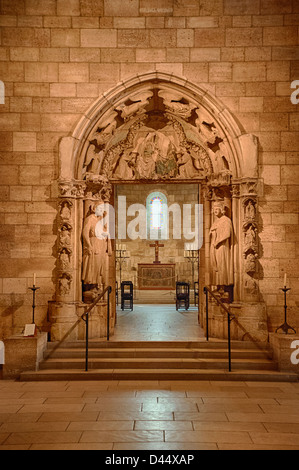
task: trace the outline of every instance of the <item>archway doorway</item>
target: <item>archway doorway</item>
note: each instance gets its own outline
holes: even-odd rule
[[[117,318],[114,339],[157,341],[162,340],[195,340],[205,335],[199,324],[199,303],[198,296],[199,276],[203,274],[203,268],[199,275],[200,257],[204,260],[201,220],[198,215],[200,198],[200,188],[198,184],[187,183],[167,184],[159,183],[153,184],[139,183],[137,184],[116,184],[114,190],[116,225],[116,258]],[[186,284],[187,301],[178,306],[176,292],[177,282]],[[132,284],[133,293],[131,301],[122,299],[122,284],[126,286]]]
[[[114,189],[116,184],[167,184],[190,183],[200,185],[201,200],[203,205],[204,251],[202,283],[199,287],[200,292],[204,285],[212,286],[216,279],[211,260],[211,241],[210,232],[215,220],[213,209],[215,203],[222,206],[222,212],[230,222],[229,258],[232,266],[229,277],[234,289],[234,307],[240,317],[244,316],[248,331],[264,335],[267,329],[265,322],[265,308],[259,297],[258,182],[257,170],[258,166],[257,139],[251,135],[244,134],[240,126],[225,106],[205,90],[179,77],[157,72],[133,78],[117,86],[94,103],[81,120],[71,136],[63,139],[60,146],[59,206],[56,284],[56,302],[51,306],[52,340],[60,340],[84,310],[85,306],[83,292],[89,292],[89,286],[82,277],[85,247],[81,237],[88,217],[93,215],[93,208],[106,203],[114,206]],[[113,240],[105,283],[115,287],[115,240]],[[223,322],[217,311],[214,317],[213,335],[223,337]],[[103,312],[99,306],[98,312],[99,324],[95,331],[96,336],[101,334]],[[200,304],[200,321],[203,326],[204,305]],[[73,332],[76,339],[82,336],[82,332],[78,330]],[[117,307],[113,304],[114,319]]]

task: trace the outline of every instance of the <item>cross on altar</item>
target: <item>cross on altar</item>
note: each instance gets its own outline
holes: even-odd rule
[[[164,244],[159,244],[159,241],[155,241],[155,243],[154,244],[150,244],[150,247],[154,247],[155,249],[155,262],[154,260],[153,264],[160,264],[159,257],[159,249],[160,247],[164,247]]]

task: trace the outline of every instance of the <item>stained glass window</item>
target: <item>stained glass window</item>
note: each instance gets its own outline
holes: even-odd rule
[[[161,228],[163,224],[163,202],[161,198],[157,196],[151,199],[150,204],[150,228],[153,229],[161,229]]]
[[[154,192],[149,195],[147,199],[147,230],[148,238],[156,240],[163,239],[167,239],[167,200],[166,196],[162,193],[158,192]]]

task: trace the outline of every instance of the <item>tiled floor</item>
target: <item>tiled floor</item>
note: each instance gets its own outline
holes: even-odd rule
[[[193,306],[187,311],[183,309],[176,311],[175,305],[159,305],[135,304],[133,311],[128,310],[122,311],[119,306],[117,310],[117,323],[114,336],[111,337],[111,341],[121,341],[125,340],[130,341],[197,341],[203,339],[205,335],[203,330],[198,323],[198,308]]]
[[[299,450],[299,383],[211,382],[207,381],[195,382],[120,382],[116,381],[102,382],[17,382],[0,380],[0,450],[13,449],[47,450],[62,449],[137,450],[162,450],[287,449]],[[164,306],[136,305],[133,311],[118,312],[118,325],[113,340],[147,341],[196,340],[204,337],[204,333],[197,323],[197,313],[193,307],[189,312],[181,311],[177,313],[174,306]]]
[[[299,450],[299,383],[207,382],[103,382],[24,382],[0,381],[0,450],[17,449],[43,450],[66,449],[134,450],[145,449],[151,450],[250,449]]]

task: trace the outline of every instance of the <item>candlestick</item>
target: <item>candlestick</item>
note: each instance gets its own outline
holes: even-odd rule
[[[285,320],[284,324],[283,324],[279,327],[276,330],[276,332],[281,329],[285,334],[288,334],[288,330],[292,330],[294,334],[296,334],[296,330],[287,323],[287,298],[286,296],[288,291],[292,289],[285,287],[282,289],[281,289],[284,293],[284,304]]]
[[[32,289],[33,295],[32,312],[32,324],[35,324],[35,315],[36,299],[36,291],[40,289],[40,288],[33,285],[34,286],[29,288],[31,291]],[[36,279],[35,280],[36,282]]]

